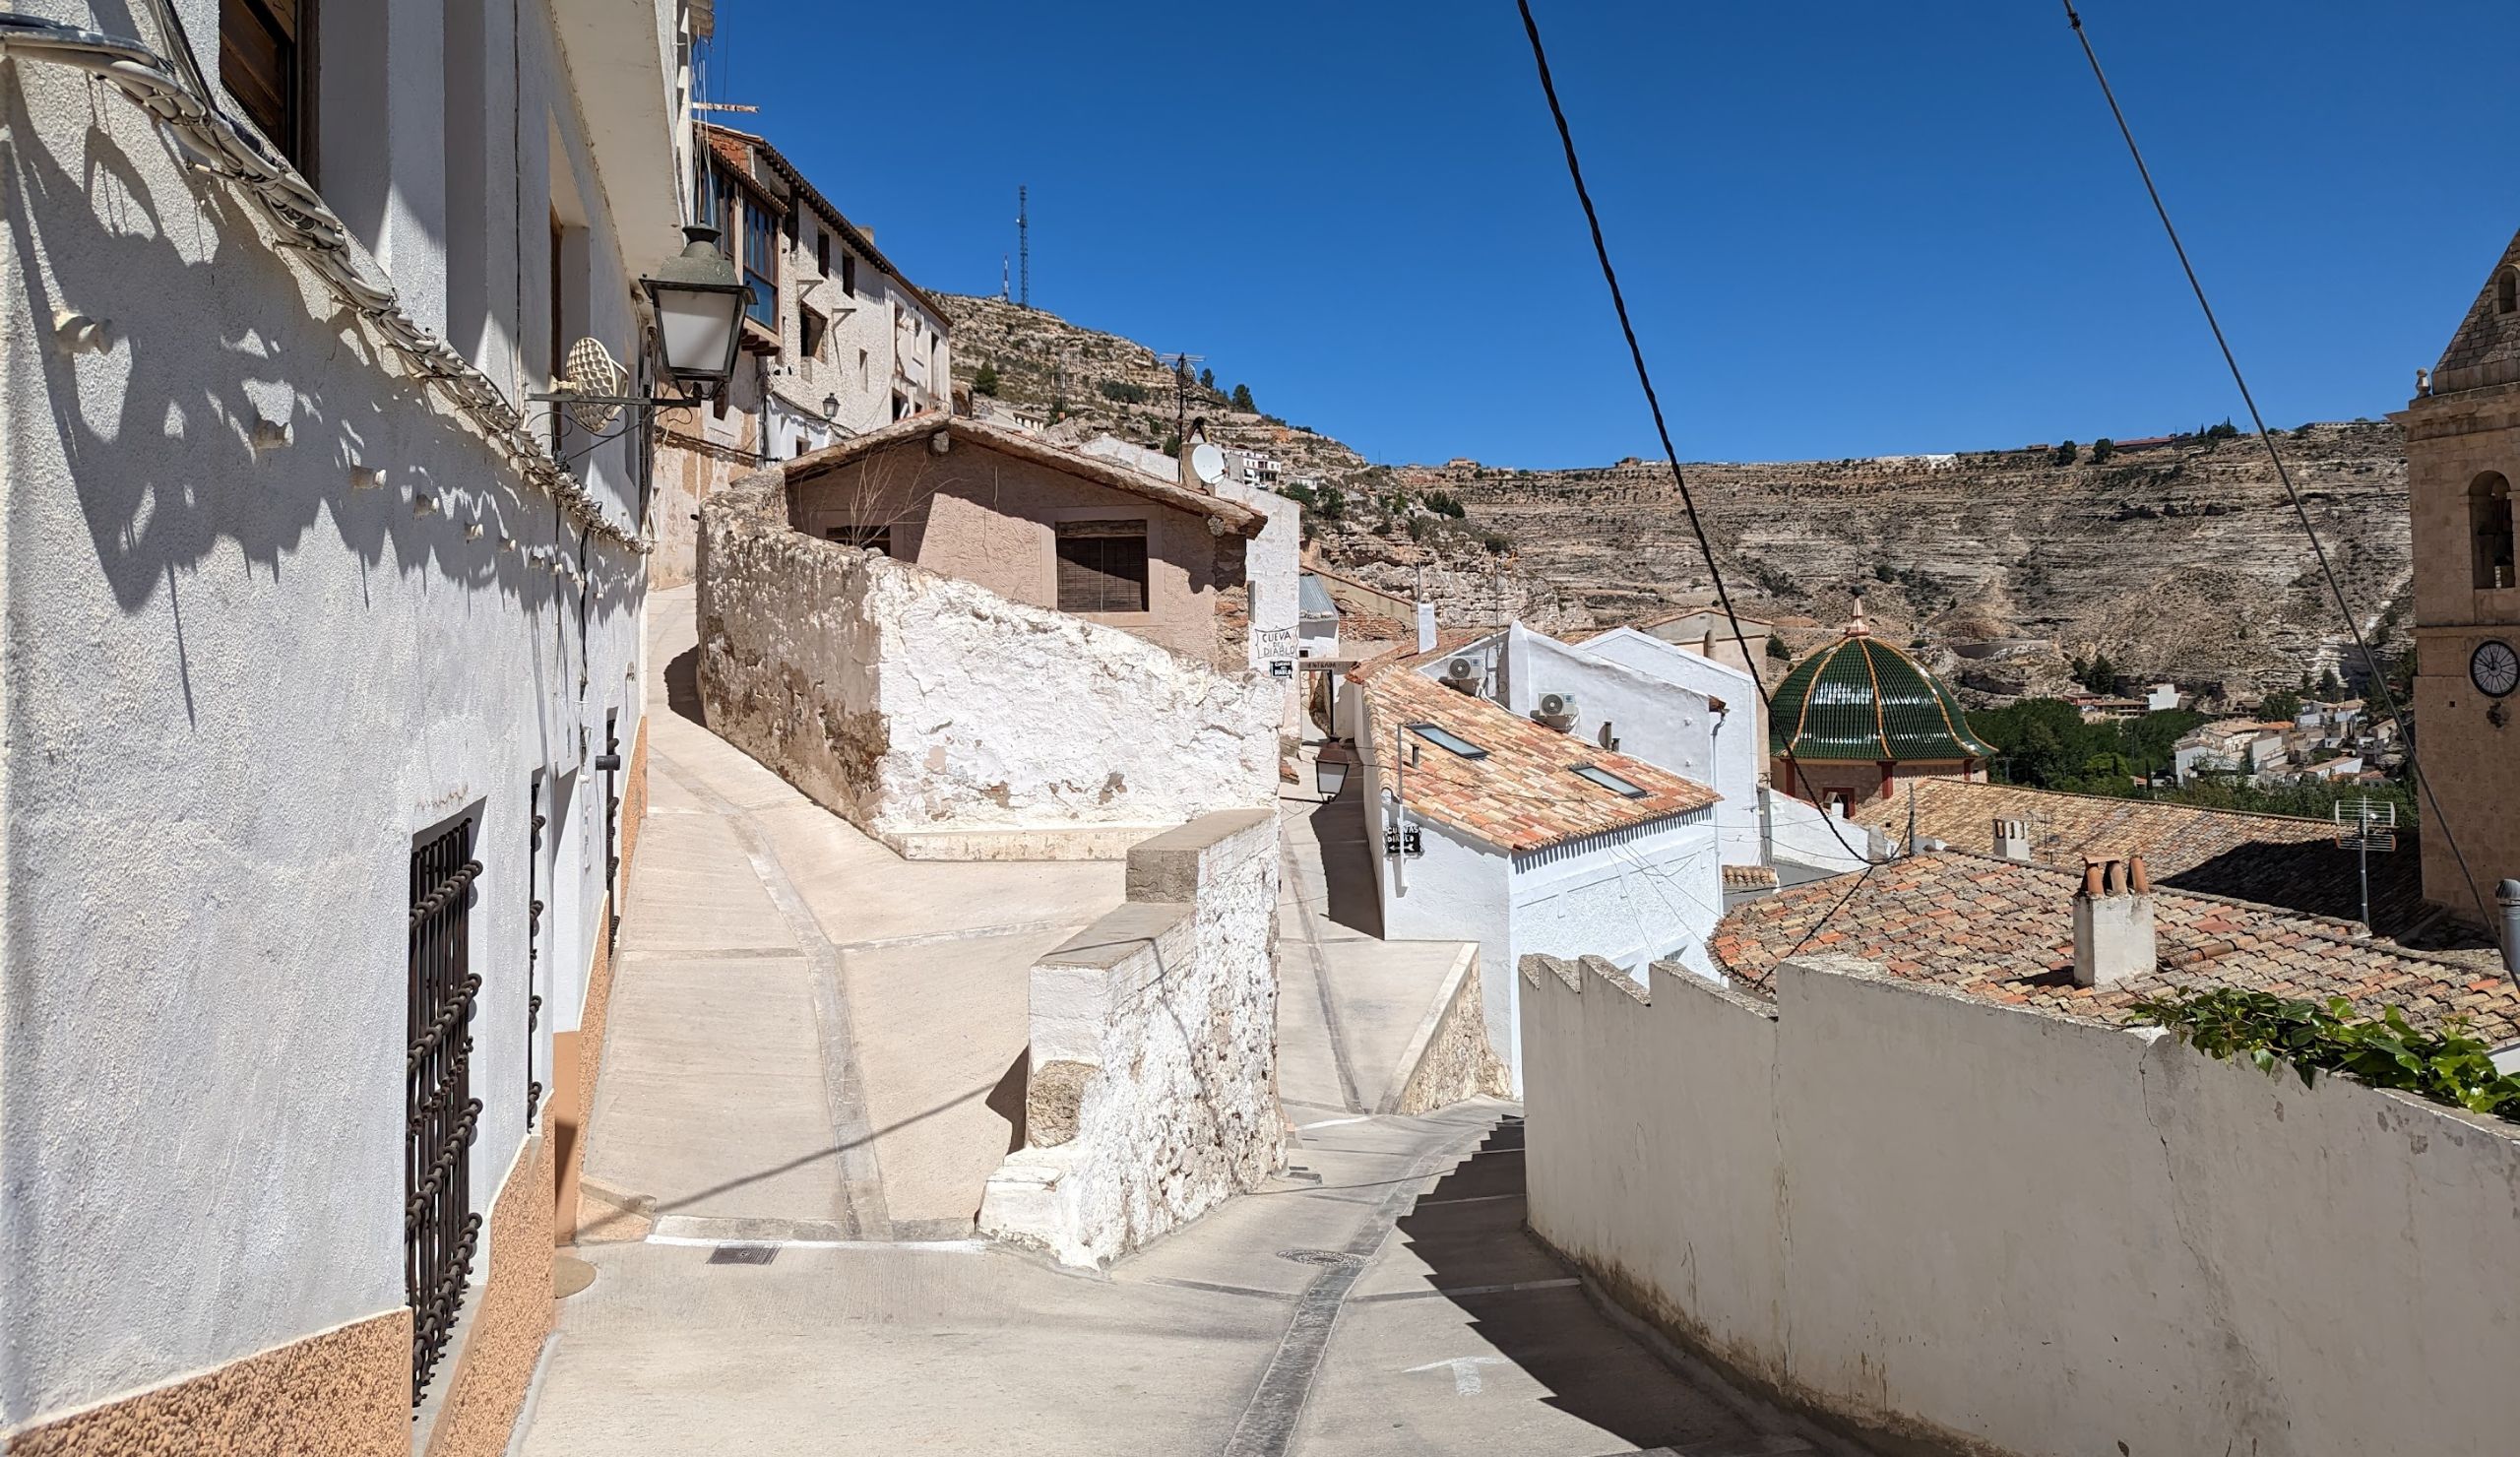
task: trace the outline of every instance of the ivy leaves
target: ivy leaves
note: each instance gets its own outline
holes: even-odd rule
[[[2183,990],[2135,1002],[2130,1009],[2132,1021],[2166,1028],[2200,1050],[2222,1059],[2241,1056],[2273,1077],[2289,1064],[2307,1087],[2319,1071],[2338,1073],[2373,1086],[2397,1089],[2474,1111],[2520,1121],[2520,1076],[2496,1072],[2488,1045],[2470,1036],[2465,1018],[2448,1018],[2435,1032],[2413,1027],[2398,1006],[2385,1007],[2379,1017],[2362,1017],[2344,997],[2320,1003],[2233,988]]]

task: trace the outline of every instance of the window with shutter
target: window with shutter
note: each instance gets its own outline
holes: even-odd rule
[[[220,81],[254,124],[291,162],[304,165],[302,106],[306,81],[301,33],[312,0],[221,0],[220,11]]]
[[[1139,520],[1067,522],[1055,525],[1058,609],[1073,612],[1141,612],[1148,609],[1147,522]]]

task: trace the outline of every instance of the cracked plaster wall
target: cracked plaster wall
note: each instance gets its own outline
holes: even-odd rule
[[[980,586],[793,531],[771,511],[776,486],[754,476],[705,506],[699,564],[699,681],[709,727],[869,833],[886,838],[933,833],[1168,826],[1213,811],[1265,804],[1275,792],[1281,689],[1263,674],[1227,675],[1114,627],[1012,601]]]
[[[1895,982],[1859,960],[1813,957],[1779,969],[1773,1007],[1658,964],[1647,995],[1606,963],[1528,958],[1522,968],[1531,1226],[1627,1306],[1763,1388],[1917,1452],[2297,1455],[2504,1450],[2520,1425],[2520,1337],[2505,1297],[2520,1275],[2520,1142],[2503,1126],[2337,1079],[2312,1087],[2201,1055],[2165,1035],[2063,1020]]]

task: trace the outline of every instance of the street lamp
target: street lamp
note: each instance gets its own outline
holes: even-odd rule
[[[842,405],[835,393],[827,395],[821,406],[822,416],[827,422],[835,420]]]
[[[686,248],[641,282],[655,306],[666,372],[698,398],[706,398],[731,378],[740,338],[740,322],[752,292],[729,258],[717,247],[718,229],[704,224],[685,225]]]

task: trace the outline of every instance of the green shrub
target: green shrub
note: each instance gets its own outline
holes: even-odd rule
[[[1106,379],[1098,382],[1098,389],[1105,398],[1129,404],[1143,404],[1148,400],[1150,393],[1146,387],[1132,382]]]
[[[1246,384],[1237,383],[1233,388],[1230,395],[1230,403],[1233,409],[1247,412],[1257,412],[1251,392]]]
[[[2090,459],[2093,464],[2097,465],[2107,462],[2114,453],[2113,441],[2108,437],[2101,437],[2092,443]]]
[[[2487,1044],[2469,1035],[2465,1018],[2447,1018],[2437,1032],[2414,1029],[2397,1006],[2385,1007],[2379,1017],[2361,1017],[2344,997],[2321,1003],[2282,998],[2269,993],[2221,987],[2180,990],[2133,1003],[2129,1016],[2137,1023],[2165,1027],[2184,1042],[2217,1058],[2244,1057],[2272,1076],[2288,1063],[2308,1087],[2320,1071],[2341,1074],[2371,1086],[2400,1090],[2470,1110],[2520,1122],[2520,1076],[2496,1072]]]

